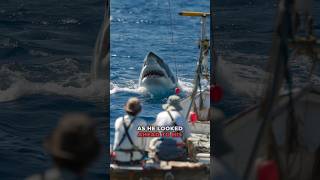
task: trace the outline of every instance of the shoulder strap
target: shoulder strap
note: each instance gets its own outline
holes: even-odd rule
[[[123,142],[126,137],[127,137],[132,147],[132,149],[124,149],[118,148],[115,150],[122,151],[130,153],[130,162],[132,162],[133,154],[134,151],[136,151],[140,153],[141,153],[142,157],[143,160],[145,154],[143,150],[139,149],[134,143],[129,133],[129,130],[132,124],[135,120],[136,118],[134,117],[131,121],[129,125],[127,127],[124,121],[124,116],[123,118],[123,125],[125,132],[120,141],[119,142],[118,147],[120,147],[120,146]]]
[[[172,121],[174,126],[178,126],[175,119],[173,118],[170,112],[171,111],[167,111],[171,119],[171,121]]]
[[[129,125],[130,126],[126,126],[124,123],[125,133],[125,134],[129,141],[132,146],[132,149],[135,151],[137,151],[140,152],[143,156],[144,152],[144,151],[137,147],[134,143],[129,133],[129,129],[131,125],[135,119],[136,118],[134,118]]]
[[[130,143],[134,148],[135,146],[135,144],[134,144],[132,139],[129,133],[129,129],[131,125],[135,119],[136,118],[132,119],[132,120],[128,126],[126,126],[123,120],[123,124],[125,132],[125,137],[126,135]]]
[[[178,126],[175,119],[174,119],[169,111],[167,111],[172,121],[174,126]],[[183,140],[183,136],[181,136],[182,141]]]
[[[129,130],[129,129],[136,118],[134,117],[131,121],[127,127],[125,123],[125,118],[123,115],[123,122],[122,122],[124,130],[125,130],[125,133],[122,137],[118,144],[118,147],[122,144],[126,137],[127,136],[131,145],[133,144],[133,142],[128,132]]]

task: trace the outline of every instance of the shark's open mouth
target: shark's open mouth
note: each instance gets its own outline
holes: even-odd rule
[[[144,72],[142,78],[149,77],[155,77],[153,78],[160,77],[164,77],[165,76],[163,72],[162,71],[158,71],[152,70],[153,71],[148,71]]]

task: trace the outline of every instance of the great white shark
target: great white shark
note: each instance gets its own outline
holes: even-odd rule
[[[154,95],[172,94],[177,86],[178,87],[177,79],[170,69],[168,65],[159,57],[153,52],[149,52],[145,57],[143,66],[140,74],[139,83],[139,87],[145,91]],[[110,4],[107,2],[106,4],[104,20],[97,38],[95,47],[94,52],[93,60],[91,66],[91,82],[98,80],[104,80],[109,79],[109,72],[108,72],[110,65],[109,57],[110,49],[110,42],[109,44],[110,36],[110,22],[109,15],[110,13],[109,8]]]
[[[146,56],[142,67],[139,79],[139,87],[144,89],[148,92],[154,95],[171,94],[173,93],[175,88],[178,87],[178,81],[176,77],[172,72],[168,65],[158,56],[154,53],[153,52],[149,52]]]

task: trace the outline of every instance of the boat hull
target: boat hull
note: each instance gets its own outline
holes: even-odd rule
[[[276,147],[275,147],[277,154],[280,173],[289,179],[300,180],[316,179],[320,178],[319,174],[320,150],[320,132],[318,129],[320,126],[319,116],[320,117],[320,87],[311,87],[293,93],[293,98],[295,113],[295,117],[298,121],[297,135],[291,138],[297,138],[299,144],[295,147],[291,147],[290,152],[286,151],[287,147],[285,138],[286,134],[287,121],[290,114],[288,109],[289,99],[288,95],[284,95],[280,97],[278,103],[274,105],[271,115],[272,126]],[[254,145],[262,120],[257,118],[260,108],[259,106],[255,106],[243,112],[226,122],[224,130],[224,137],[226,141],[232,147],[233,151],[221,157],[221,159],[234,169],[240,177],[244,176],[245,169],[248,164]],[[264,134],[258,146],[258,151],[255,159],[255,163],[267,156],[268,150],[267,142],[268,135]],[[254,166],[251,169],[249,179],[255,179],[256,175],[256,170]],[[289,158],[291,164],[289,170],[285,171],[286,167],[285,158]]]
[[[170,180],[174,179],[181,180],[192,180],[196,179],[201,180],[208,180],[209,178],[210,172],[208,167],[201,167],[195,168],[185,167],[175,168],[165,169],[167,168],[159,169],[144,169],[141,167],[130,167],[130,168],[114,166],[110,168],[110,176],[112,180],[125,180],[123,179],[132,180],[142,180],[140,179],[149,180]]]

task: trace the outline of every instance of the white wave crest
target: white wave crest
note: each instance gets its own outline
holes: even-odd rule
[[[87,100],[102,101],[104,96],[106,96],[107,92],[107,80],[100,80],[90,81],[90,73],[81,73],[78,66],[70,70],[70,66],[65,71],[61,70],[61,65],[70,65],[70,61],[67,59],[66,61],[62,61],[60,65],[56,68],[52,67],[58,63],[48,64],[44,67],[45,71],[44,72],[42,68],[40,71],[28,70],[24,67],[20,65],[8,65],[8,64],[0,66],[0,78],[1,82],[0,91],[0,102],[12,101],[25,96],[33,95],[37,94],[44,95],[52,95],[50,94],[65,96],[69,96]],[[37,77],[44,77],[48,75],[56,77],[56,79],[45,80]],[[49,67],[51,69],[48,71]]]
[[[12,101],[25,96],[37,94],[50,95],[50,94],[76,97],[82,99],[96,100],[101,101],[106,94],[105,90],[106,82],[104,81],[97,81],[92,83],[87,86],[83,87],[75,87],[69,86],[65,87],[58,83],[53,82],[43,83],[32,82],[27,80],[22,79],[17,81],[5,90],[0,91],[0,102]]]
[[[143,87],[138,87],[138,84],[132,84],[132,81],[122,84],[118,84],[114,82],[110,82],[110,95],[117,93],[123,92],[130,93],[138,94],[143,95],[149,95],[147,89]],[[192,91],[193,86],[191,82],[191,80],[183,79],[179,79],[178,82],[178,86],[181,88],[182,92],[189,93],[193,92]],[[124,87],[121,87],[122,86]]]

